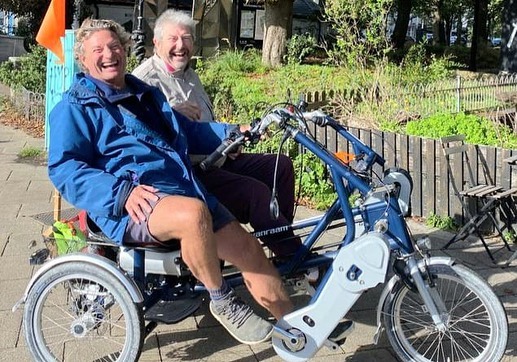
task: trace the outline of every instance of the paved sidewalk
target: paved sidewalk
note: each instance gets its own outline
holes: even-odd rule
[[[12,313],[11,308],[22,295],[29,279],[36,269],[28,264],[29,255],[36,249],[42,246],[41,234],[44,228],[30,216],[52,210],[52,186],[48,180],[45,167],[19,162],[16,155],[26,146],[43,148],[43,140],[30,138],[22,132],[0,124],[0,204],[2,208],[0,215],[0,326],[0,361],[30,361],[21,327],[22,309]],[[141,361],[280,361],[268,343],[252,346],[243,345],[233,340],[213,318],[208,311],[205,303],[195,315],[176,325],[170,326],[160,326],[146,339]],[[347,316],[356,322],[356,329],[338,352],[322,348],[313,361],[396,361],[384,334],[378,346],[373,344],[373,336],[375,332],[376,305],[383,286],[378,286],[362,296]],[[510,325],[510,336],[505,361],[517,361],[517,300],[516,265],[505,269],[492,263],[478,242],[462,242],[447,250],[447,254],[462,260],[488,280],[502,300],[506,308]],[[429,234],[438,248],[451,236],[447,233],[428,229],[416,222],[410,220],[410,226],[414,235]],[[502,261],[506,260],[512,253],[505,251],[495,254]],[[32,240],[37,240],[37,247],[31,250],[28,246]],[[299,217],[310,211],[300,209]],[[435,255],[444,255],[439,250]],[[298,303],[303,298],[297,298]]]

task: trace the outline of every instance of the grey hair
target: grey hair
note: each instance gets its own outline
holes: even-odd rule
[[[163,36],[163,29],[165,25],[169,24],[180,25],[188,27],[192,36],[195,37],[195,29],[196,23],[189,15],[184,12],[172,9],[168,9],[161,14],[157,19],[155,23],[154,31],[154,39],[161,40]]]
[[[94,33],[101,30],[110,30],[117,36],[122,46],[127,53],[132,43],[131,35],[119,24],[112,20],[96,19],[87,18],[83,22],[75,34],[74,55],[75,62],[80,66],[81,70],[86,71],[80,59],[84,51],[83,46],[84,41],[86,40]]]

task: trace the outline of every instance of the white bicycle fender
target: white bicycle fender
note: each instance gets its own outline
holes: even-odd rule
[[[383,331],[383,327],[381,319],[382,317],[382,311],[388,295],[392,293],[392,291],[396,284],[400,281],[400,277],[398,275],[394,275],[389,281],[384,288],[379,299],[377,310],[377,329],[373,339],[374,344],[377,344],[380,337]],[[426,260],[424,259],[420,259],[417,264],[422,271],[426,265],[437,265],[439,264],[452,266],[458,262],[454,258],[446,257],[432,257]]]
[[[289,331],[294,329],[301,331],[305,335],[306,343],[299,351],[291,351],[286,348],[282,340],[278,338],[273,337],[273,345],[277,354],[286,361],[304,361],[312,357],[323,345],[330,334],[364,291],[384,282],[390,255],[389,243],[383,234],[372,232],[358,238],[352,243],[340,249],[327,274],[324,281],[311,301],[308,305],[285,316],[277,323],[277,327]]]
[[[43,264],[43,265],[30,280],[23,296],[12,308],[13,313],[21,304],[25,303],[27,297],[35,282],[45,273],[52,268],[58,265],[68,263],[83,262],[95,265],[103,269],[111,274],[121,282],[129,293],[134,303],[139,303],[143,302],[143,297],[135,282],[113,262],[111,260],[95,254],[76,253],[61,256]]]

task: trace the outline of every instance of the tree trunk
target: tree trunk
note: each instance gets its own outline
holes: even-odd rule
[[[399,49],[403,49],[405,42],[407,32],[409,23],[412,4],[412,0],[397,0],[397,16],[393,33],[392,37],[392,41],[394,48]]]
[[[505,73],[517,73],[517,37],[513,37],[511,44],[510,41],[511,35],[514,30],[513,23],[517,23],[517,0],[506,0],[504,6],[502,18],[502,29],[500,49],[500,57],[501,61],[500,70]]]
[[[284,56],[286,53],[286,45],[288,37],[290,37],[293,6],[293,0],[269,0],[265,2],[265,13],[264,36],[262,54],[262,63],[267,66],[271,66],[275,67],[280,65]]]
[[[473,34],[471,50],[470,57],[470,61],[469,70],[473,71],[477,71],[477,62],[481,50],[486,48],[488,39],[487,28],[487,22],[488,4],[489,0],[474,0],[474,15]]]
[[[440,36],[441,32],[440,28],[441,22],[441,15],[440,11],[437,9],[433,11],[432,16],[432,23],[433,37],[432,44],[435,45],[439,44],[440,40]]]
[[[480,0],[474,0],[474,18],[473,23],[472,40],[470,52],[470,58],[469,71],[477,71],[477,61],[479,33],[479,20],[480,4]]]
[[[462,38],[463,40],[463,27],[462,16],[462,12],[459,12],[457,16],[456,23],[456,36],[457,34],[456,42],[454,43],[458,44],[458,45],[463,43]]]
[[[488,46],[488,35],[489,37],[488,29],[488,7],[490,0],[481,0],[480,3],[479,25],[478,30],[479,40],[479,44],[482,50]]]

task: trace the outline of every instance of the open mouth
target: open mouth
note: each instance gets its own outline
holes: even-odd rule
[[[112,62],[106,62],[101,64],[102,68],[107,69],[113,69],[118,67],[119,63],[119,61],[114,61]]]

